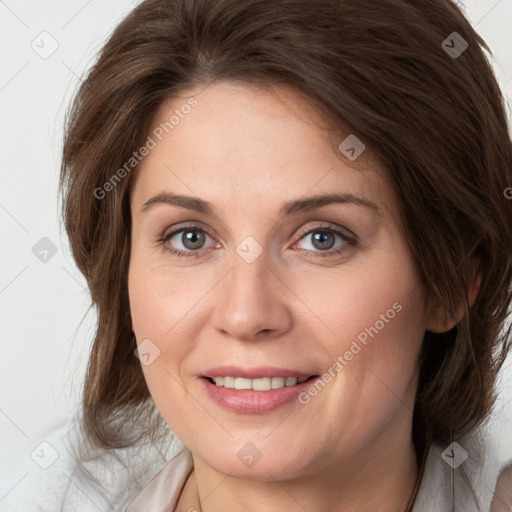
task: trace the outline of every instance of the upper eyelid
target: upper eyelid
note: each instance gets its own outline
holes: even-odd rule
[[[357,235],[347,228],[342,226],[337,225],[333,226],[332,224],[324,225],[321,221],[320,224],[315,225],[308,228],[301,229],[297,232],[300,237],[310,233],[312,231],[318,230],[319,231],[323,229],[330,230],[337,233],[340,233],[348,238],[357,238]]]
[[[296,243],[307,235],[316,230],[320,231],[320,230],[324,229],[333,231],[335,234],[340,235],[348,239],[358,239],[357,235],[345,227],[334,225],[334,223],[325,223],[328,221],[317,221],[318,223],[307,228],[296,230],[295,232],[298,239]],[[216,239],[209,231],[208,229],[190,222],[187,224],[182,226],[174,227],[168,230],[164,231],[164,233],[161,237],[162,240],[167,240],[181,232],[191,228],[195,228],[203,232],[215,241]]]

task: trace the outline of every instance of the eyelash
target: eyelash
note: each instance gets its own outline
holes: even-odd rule
[[[323,232],[332,233],[342,238],[344,243],[340,248],[323,251],[319,251],[303,250],[306,254],[308,258],[316,259],[317,258],[327,258],[340,255],[344,253],[357,245],[357,237],[341,230],[330,226],[321,226],[319,225],[299,233],[299,242],[312,233]],[[179,258],[196,258],[201,255],[202,249],[194,251],[184,251],[171,248],[166,245],[169,240],[177,234],[181,232],[191,231],[204,233],[212,238],[204,229],[194,225],[188,225],[167,234],[164,232],[160,238],[156,241],[165,246],[165,249],[173,255]],[[310,253],[314,253],[316,256],[310,256]]]

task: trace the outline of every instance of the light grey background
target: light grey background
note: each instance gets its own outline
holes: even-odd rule
[[[65,234],[60,230],[57,200],[57,189],[64,111],[83,74],[113,28],[138,2],[115,0],[28,1],[0,0],[0,175],[0,223],[2,231],[2,262],[0,269],[1,346],[0,371],[2,383],[0,390],[0,456],[16,453],[26,458],[28,471],[33,463],[29,454],[42,440],[37,431],[59,416],[68,416],[77,407],[82,379],[95,323],[94,312],[87,313],[89,297],[85,284],[70,255]],[[508,115],[511,120],[512,96],[512,0],[468,0],[461,2],[470,20],[489,45],[494,55],[493,64],[508,101]],[[504,451],[512,458],[512,365],[510,361],[503,374],[503,390],[499,398],[493,435],[499,436]],[[43,264],[32,252],[32,247],[45,236],[58,248],[56,254]],[[8,476],[15,483],[22,475],[13,474]],[[47,55],[57,43],[54,53]]]

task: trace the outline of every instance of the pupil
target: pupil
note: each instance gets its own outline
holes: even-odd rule
[[[322,249],[330,249],[334,244],[334,238],[332,234],[328,232],[323,231],[319,232],[313,234],[313,243],[317,248]],[[328,240],[330,236],[330,241]],[[318,242],[318,246],[316,245]]]
[[[182,236],[182,241],[185,247],[189,249],[199,249],[204,242],[204,234],[193,231],[187,231]]]

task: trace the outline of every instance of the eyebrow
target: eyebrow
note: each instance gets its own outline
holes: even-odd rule
[[[321,194],[301,199],[288,201],[283,204],[280,211],[280,216],[289,216],[301,212],[308,211],[331,204],[353,204],[363,207],[381,215],[380,209],[377,205],[365,198],[349,193],[332,193],[328,194]],[[167,192],[162,192],[146,201],[142,206],[141,211],[144,212],[159,204],[165,204],[172,205],[214,216],[215,208],[212,203],[192,196],[177,195]]]

